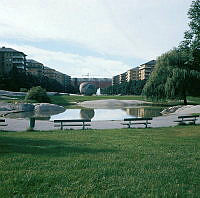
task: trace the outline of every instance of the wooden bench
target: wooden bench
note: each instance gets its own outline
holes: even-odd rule
[[[58,124],[53,125],[56,127],[60,127],[61,130],[63,130],[63,127],[66,126],[82,126],[83,131],[84,130],[86,126],[92,126],[89,124],[87,124],[87,122],[91,122],[91,120],[87,119],[75,119],[71,120],[54,120],[54,123],[60,123]],[[65,124],[68,123],[70,124]]]
[[[0,126],[6,126],[8,125],[4,122],[6,122],[5,119],[0,119]],[[1,124],[2,123],[4,124]]]
[[[154,119],[152,118],[125,118],[124,121],[129,123],[122,123],[122,125],[127,125],[129,129],[130,127],[131,129],[131,125],[140,124],[146,125],[145,126],[146,129],[148,126],[148,124],[152,124],[151,123],[147,121]]]
[[[179,117],[177,118],[181,120],[175,120],[174,122],[178,122],[184,124],[187,122],[193,122],[191,123],[196,124],[197,117],[199,117],[199,115],[190,115],[186,116],[177,116]]]

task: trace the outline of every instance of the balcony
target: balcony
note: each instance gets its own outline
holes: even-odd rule
[[[19,59],[24,59],[24,56],[17,55],[19,56],[12,56],[13,59],[16,59],[14,58]]]
[[[12,63],[15,64],[24,64],[24,60],[13,60]]]
[[[17,65],[17,67],[16,65],[17,69],[25,69],[24,65]]]

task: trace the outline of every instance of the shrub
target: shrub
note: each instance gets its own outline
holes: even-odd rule
[[[39,86],[35,87],[32,87],[28,92],[25,98],[25,100],[34,100],[38,102],[50,102],[50,98],[48,96],[46,92],[46,90],[45,90]]]

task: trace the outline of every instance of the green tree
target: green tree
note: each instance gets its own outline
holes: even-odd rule
[[[149,98],[158,100],[163,99],[176,98],[184,100],[184,104],[187,104],[187,95],[200,96],[200,0],[197,0],[192,2],[191,6],[188,12],[189,24],[189,30],[185,32],[184,39],[179,46],[179,47],[166,53],[159,57],[153,73],[149,79],[143,90],[143,94]]]
[[[184,55],[186,54],[179,49],[174,49],[159,57],[156,64],[155,69],[150,77],[143,90],[143,94],[149,98],[157,100],[162,99],[179,99],[184,100],[184,104],[187,105],[187,95],[200,95],[200,73],[195,71],[191,69],[188,63],[189,57]]]
[[[34,100],[38,102],[50,102],[50,98],[48,96],[46,92],[46,90],[45,90],[39,86],[35,87],[34,87],[29,90],[25,98],[25,100]]]
[[[185,32],[184,39],[181,43],[179,47],[185,54],[189,58],[188,63],[191,69],[195,70],[200,71],[200,0],[192,1],[192,2],[191,6],[188,12],[189,24],[189,30]]]

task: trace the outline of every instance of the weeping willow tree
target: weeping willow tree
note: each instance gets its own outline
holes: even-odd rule
[[[192,90],[192,86],[191,82],[193,75],[192,71],[190,69],[187,64],[188,64],[188,57],[187,57],[183,54],[181,50],[177,49],[173,49],[159,57],[156,64],[155,69],[146,84],[143,90],[143,94],[147,96],[147,98],[150,98],[154,100],[167,99],[179,99],[184,100],[184,104],[188,104],[187,103],[186,95],[191,95]]]
[[[187,104],[187,96],[200,96],[200,0],[192,1],[191,7],[188,12],[189,24],[189,30],[185,32],[184,39],[178,47],[162,55],[157,59],[157,63],[155,67],[154,71],[147,82],[143,90],[143,94],[150,98],[155,100],[166,99],[180,99],[184,100],[184,104]]]

